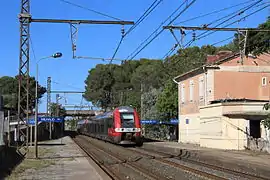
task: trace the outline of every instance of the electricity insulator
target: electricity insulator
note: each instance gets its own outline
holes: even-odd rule
[[[182,29],[180,29],[181,35],[186,35],[185,31]]]
[[[125,32],[124,26],[122,26],[121,31],[122,36],[124,36]]]
[[[196,39],[196,33],[194,31],[192,34],[193,41],[197,40]]]

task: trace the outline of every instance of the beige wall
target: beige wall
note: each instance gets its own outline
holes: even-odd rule
[[[240,150],[244,149],[247,143],[247,140],[245,132],[246,127],[248,121],[244,119],[231,119],[222,115],[224,106],[220,104],[211,105],[200,108],[200,126],[201,124],[200,146],[205,147],[211,148],[226,149],[235,149]]]
[[[184,115],[180,115],[180,120],[181,118],[179,125],[179,142],[186,143],[190,143],[199,144],[200,142],[200,120],[198,112],[197,114]],[[186,123],[186,119],[190,119],[187,121],[189,121],[187,125]]]
[[[200,137],[200,146],[205,147],[223,149],[228,149],[243,150],[247,145],[247,134],[249,134],[249,120],[256,119],[256,115],[250,116],[252,115],[246,116],[251,112],[258,112],[264,115],[263,104],[265,103],[259,103],[253,102],[251,103],[221,103],[204,106],[200,108],[200,126],[201,130]],[[223,114],[234,114],[239,112],[242,116],[232,117],[227,117]],[[265,130],[263,126],[261,126],[261,134],[262,138],[266,139],[267,134],[265,134]]]

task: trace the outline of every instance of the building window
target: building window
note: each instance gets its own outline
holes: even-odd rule
[[[194,89],[194,84],[193,80],[190,80],[190,84],[189,89],[190,87],[189,91],[190,89],[190,101],[192,102],[193,101]]]
[[[183,84],[181,84],[181,102],[184,103],[185,101],[185,85]]]
[[[202,75],[199,79],[199,96],[200,100],[204,99],[204,78]]]
[[[262,77],[262,86],[266,86],[267,84],[267,78],[266,77]]]

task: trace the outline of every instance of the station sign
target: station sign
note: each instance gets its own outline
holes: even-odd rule
[[[169,122],[156,120],[141,120],[141,124],[178,124],[179,122],[179,120],[177,119],[171,119]]]
[[[64,118],[62,117],[38,117],[38,123],[41,122],[52,122],[59,123],[63,122]],[[35,124],[35,119],[29,119],[28,122],[28,124],[33,125]]]
[[[170,123],[174,124],[178,124],[179,122],[179,120],[177,119],[172,119],[171,118]]]
[[[159,121],[155,120],[141,120],[141,124],[158,124]]]

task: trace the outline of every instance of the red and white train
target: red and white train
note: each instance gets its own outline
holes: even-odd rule
[[[127,106],[121,106],[123,107],[118,107],[113,110],[90,118],[91,119],[78,121],[77,126],[77,133],[82,134],[100,139],[111,142],[117,144],[133,144],[139,146],[143,146],[143,140],[141,134],[141,124],[139,116],[137,112],[134,108]]]

